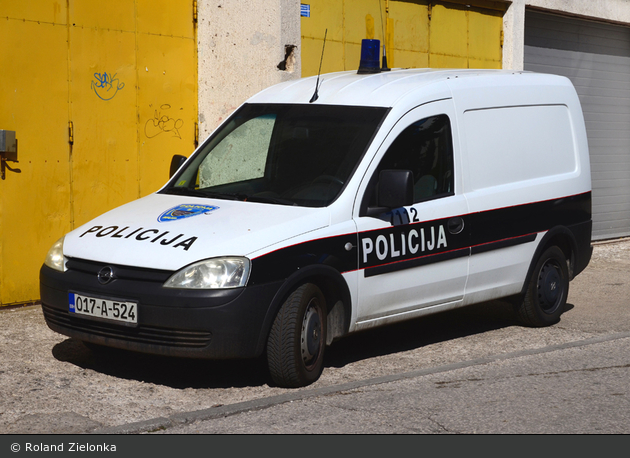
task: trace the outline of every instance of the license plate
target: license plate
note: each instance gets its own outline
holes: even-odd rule
[[[137,324],[137,303],[124,300],[116,300],[94,297],[76,293],[69,293],[69,309],[70,313],[80,314],[86,317],[102,320],[111,320],[134,325]]]

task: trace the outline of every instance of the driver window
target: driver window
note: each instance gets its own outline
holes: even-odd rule
[[[393,169],[412,170],[414,179],[414,203],[455,194],[454,193],[453,160],[453,148],[450,123],[448,116],[444,115],[438,115],[420,120],[407,127],[394,141],[388,149],[380,163],[376,173],[386,169]]]

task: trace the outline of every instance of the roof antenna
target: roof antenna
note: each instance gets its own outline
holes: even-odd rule
[[[380,8],[379,7],[381,18],[381,23],[383,38],[383,47],[382,66],[381,71],[389,71],[392,69],[388,68],[387,62],[386,51],[386,38],[383,24],[382,5],[381,0],[379,0],[379,4]],[[386,7],[387,9],[387,14],[388,12],[388,3]]]
[[[314,102],[318,99],[318,95],[319,81],[321,72],[321,68],[323,60],[325,46],[327,33],[327,29],[326,28],[324,39],[321,58],[320,60],[320,64],[317,78],[315,90],[313,95],[309,102],[309,103],[313,103]]]

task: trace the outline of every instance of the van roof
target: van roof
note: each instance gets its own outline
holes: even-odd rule
[[[320,76],[317,104],[393,107],[403,100],[423,103],[421,99],[428,101],[452,96],[451,89],[465,90],[474,87],[496,88],[503,86],[539,87],[544,86],[571,86],[569,80],[560,76],[518,71],[467,69],[394,69],[390,71],[373,74],[359,74],[355,71],[349,71],[324,74]],[[260,92],[248,100],[249,103],[308,103],[315,90],[317,76],[312,76],[282,83],[272,86]]]

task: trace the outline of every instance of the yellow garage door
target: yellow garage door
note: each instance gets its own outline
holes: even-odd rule
[[[305,0],[302,4],[301,28],[302,32],[302,76],[310,76],[318,73],[325,34],[326,42],[321,72],[326,72],[358,69],[361,41],[367,38],[385,41],[388,68],[501,68],[502,56],[502,26],[505,3],[501,2],[480,0],[466,1],[453,0],[448,2],[415,0]]]
[[[107,4],[77,0],[32,0],[28,1],[0,0],[0,41],[3,45],[0,62],[3,71],[0,77],[0,129],[15,131],[18,142],[17,162],[7,162],[0,192],[0,305],[31,302],[39,299],[38,272],[48,248],[63,234],[105,211],[157,190],[168,179],[168,165],[173,154],[189,155],[196,145],[197,115],[196,33],[192,0],[122,0]]]

